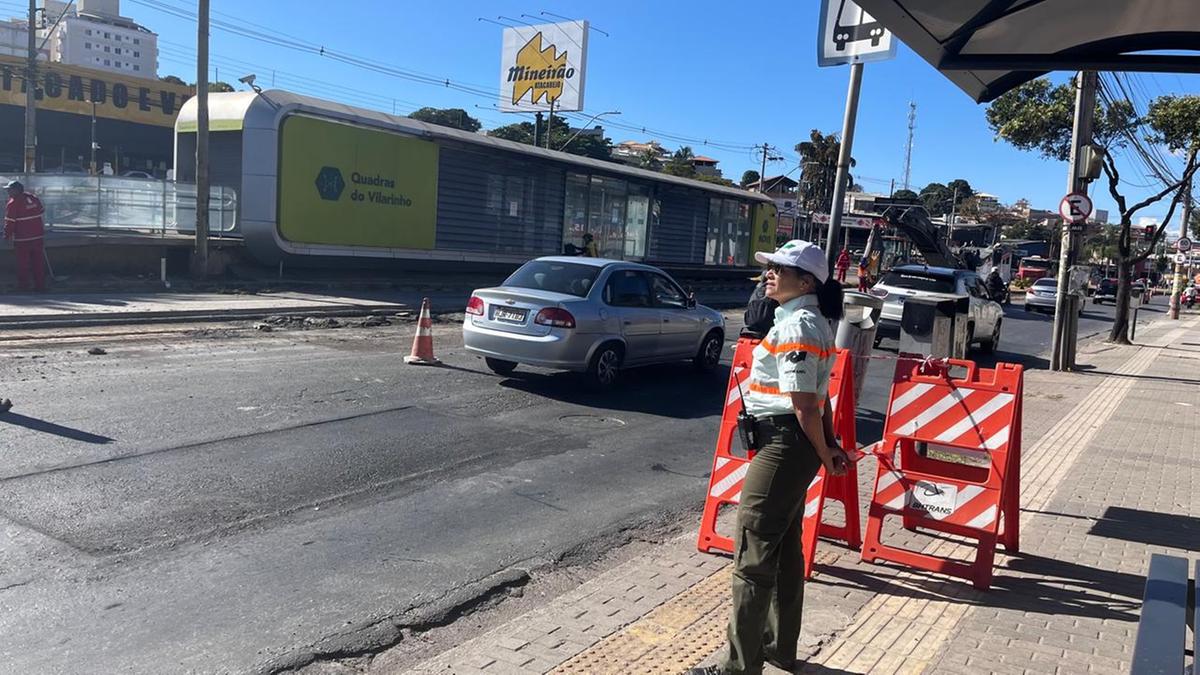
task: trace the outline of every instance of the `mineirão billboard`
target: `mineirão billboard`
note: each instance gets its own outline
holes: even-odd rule
[[[552,103],[555,111],[578,111],[583,109],[587,51],[588,25],[586,21],[511,27],[504,30],[501,64],[499,109],[508,112],[521,112],[550,110]]]
[[[37,107],[43,109],[90,116],[94,111],[97,117],[168,127],[172,127],[184,102],[193,94],[192,88],[154,79],[127,77],[108,72],[53,63],[38,63]],[[25,106],[25,62],[16,57],[0,56],[0,104]]]
[[[413,249],[433,249],[435,244],[438,168],[438,146],[432,142],[406,136],[308,116],[292,115],[284,120],[281,133],[278,227],[281,237],[293,243]]]

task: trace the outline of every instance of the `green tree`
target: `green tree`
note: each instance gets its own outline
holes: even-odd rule
[[[409,118],[428,123],[450,127],[470,132],[477,132],[482,126],[478,120],[470,116],[465,110],[458,108],[441,109],[430,107],[423,107],[409,114]]]
[[[487,135],[493,137],[525,144],[530,145],[534,145],[535,128],[534,124],[529,122],[522,122],[494,128],[488,131]]]
[[[730,187],[737,187],[739,186],[732,181],[723,177],[705,174],[696,174],[690,177],[695,180]]]
[[[597,159],[610,160],[612,151],[611,139],[602,135],[582,134],[571,140],[575,132],[560,118],[556,117],[550,131],[550,140],[551,148],[558,149],[565,147],[565,152]],[[528,121],[499,127],[488,131],[489,136],[531,145],[535,145],[535,126]],[[545,142],[544,136],[538,143],[543,147]]]
[[[901,189],[895,191],[892,196],[895,199],[907,199],[914,200],[920,198],[919,194],[909,189]]]
[[[663,165],[661,160],[659,151],[652,145],[641,152],[636,161],[636,165],[641,168],[656,171],[660,171]]]
[[[185,81],[178,77],[174,75],[167,75],[159,78],[160,81],[181,86],[189,86]]]
[[[1107,148],[1102,158],[1110,194],[1117,205],[1119,216],[1116,252],[1118,275],[1118,287],[1115,316],[1109,338],[1110,342],[1127,343],[1132,267],[1149,257],[1161,239],[1182,197],[1182,187],[1190,181],[1197,168],[1197,130],[1200,126],[1200,96],[1161,97],[1152,102],[1146,119],[1139,119],[1128,101],[1114,101],[1110,105],[1096,104],[1093,141]],[[1046,158],[1064,161],[1069,157],[1074,105],[1074,84],[1053,85],[1044,78],[1025,84],[1001,96],[989,106],[986,114],[989,125],[998,137],[1021,149],[1036,151]],[[1125,145],[1127,139],[1143,127],[1149,130],[1148,139],[1177,150],[1186,150],[1187,156],[1180,180],[1168,182],[1161,191],[1131,206],[1120,190],[1120,175],[1112,153]],[[1131,230],[1137,212],[1169,196],[1171,200],[1167,214],[1149,243],[1145,243]]]
[[[951,205],[953,198],[953,193],[946,185],[934,182],[927,185],[920,191],[919,197],[925,206],[931,216],[941,216],[950,212]]]
[[[683,146],[673,154],[669,161],[662,167],[662,172],[671,175],[689,178],[694,178],[696,174],[695,168],[693,162],[695,156],[691,147],[687,146]]]
[[[216,82],[212,82],[208,84],[208,91],[211,93],[219,93],[232,92],[236,91],[234,87],[228,83],[223,81],[218,81]]]
[[[800,202],[803,208],[811,212],[828,212],[832,206],[838,158],[840,151],[840,142],[834,134],[824,134],[813,128],[808,140],[797,144],[794,149],[802,158],[802,170],[800,182]],[[852,176],[847,175],[847,185],[853,184]],[[855,161],[851,157],[850,166],[855,166]]]
[[[746,170],[743,174],[740,183],[740,185],[744,187],[759,182],[761,179],[759,172],[754,170]]]
[[[1075,95],[1073,82],[1055,85],[1044,77],[1027,83],[1004,94],[991,103],[985,114],[990,128],[997,137],[1022,150],[1035,151],[1047,158],[1066,162],[1069,158]],[[1097,103],[1093,126],[1093,137],[1098,144],[1110,149],[1124,146],[1124,134],[1135,128],[1139,123],[1130,103],[1126,101],[1116,101],[1110,107]]]
[[[1200,204],[1193,203],[1189,220],[1189,231],[1191,232],[1193,241],[1194,240],[1200,241]]]
[[[956,205],[960,205],[965,201],[975,196],[975,192],[968,181],[960,178],[951,181],[947,184],[947,188],[953,193],[957,193],[956,201]]]

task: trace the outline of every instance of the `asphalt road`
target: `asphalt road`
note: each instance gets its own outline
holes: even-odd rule
[[[76,673],[267,672],[306,662],[315,654],[351,654],[395,642],[402,628],[454,619],[456,609],[485,594],[527,582],[530,571],[563,561],[584,562],[644,529],[691,518],[701,506],[727,371],[702,376],[683,364],[632,371],[612,394],[584,394],[570,375],[520,369],[515,377],[498,378],[462,350],[457,325],[438,325],[434,334],[445,369],[409,367],[401,362],[413,334],[412,325],[266,333],[242,329],[102,336],[0,341],[0,391],[18,404],[0,423],[0,662],[8,673]],[[999,358],[1039,366],[1049,342],[1049,318],[1008,308]],[[860,442],[877,439],[890,373],[890,362],[872,362],[860,410]],[[1112,310],[1087,308],[1081,333],[1101,332]],[[102,346],[108,353],[89,356],[90,346]]]

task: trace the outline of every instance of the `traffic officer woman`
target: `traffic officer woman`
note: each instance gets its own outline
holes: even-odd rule
[[[835,359],[834,334],[829,322],[842,318],[842,287],[830,275],[824,251],[809,242],[792,239],[774,253],[756,253],[756,261],[767,264],[766,295],[780,303],[772,329],[755,349],[745,407],[756,419],[757,450],[745,478],[738,511],[732,591],[733,607],[728,629],[729,653],[722,665],[690,669],[687,675],[758,675],[766,662],[788,671],[794,668],[801,623],[803,599],[803,559],[801,529],[807,488],[823,464],[831,475],[844,475],[848,464],[847,455],[837,446],[828,398],[830,378]]]

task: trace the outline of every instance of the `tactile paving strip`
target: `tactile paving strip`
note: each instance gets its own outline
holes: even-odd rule
[[[620,631],[611,635],[550,671],[554,675],[677,675],[684,670],[700,663],[724,646],[731,599],[731,565],[703,580]],[[818,551],[816,563],[828,563],[836,556]]]

